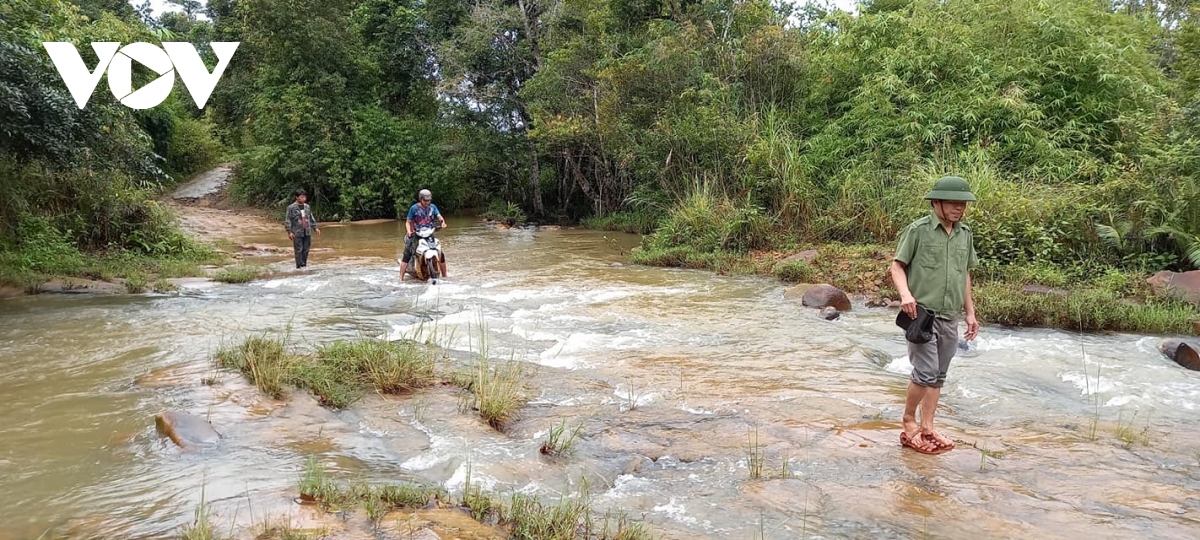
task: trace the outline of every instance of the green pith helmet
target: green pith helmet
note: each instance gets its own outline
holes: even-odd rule
[[[935,183],[932,189],[924,198],[928,200],[971,201],[976,200],[966,180],[957,176],[945,176],[938,179]]]

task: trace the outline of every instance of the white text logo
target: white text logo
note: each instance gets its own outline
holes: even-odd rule
[[[84,108],[103,74],[107,71],[109,87],[114,96],[123,104],[134,109],[149,109],[165,101],[173,88],[176,70],[198,107],[202,110],[240,42],[214,42],[210,45],[218,60],[215,69],[210,73],[192,44],[185,42],[163,42],[161,48],[146,42],[137,42],[122,46],[116,42],[95,42],[91,44],[99,60],[94,70],[89,70],[73,44],[66,42],[43,42],[44,46],[80,109]],[[134,59],[161,76],[138,90],[132,89],[132,63]]]

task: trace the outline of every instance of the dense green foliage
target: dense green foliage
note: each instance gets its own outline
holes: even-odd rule
[[[88,66],[97,63],[88,44],[93,41],[155,42],[170,31],[151,31],[123,2],[81,1],[82,9],[62,0],[17,0],[0,4],[0,267],[5,281],[22,281],[39,275],[105,273],[95,268],[126,268],[131,265],[97,263],[94,255],[102,252],[104,260],[129,260],[136,257],[200,259],[205,255],[176,229],[168,216],[152,199],[159,189],[214,162],[221,150],[208,122],[199,116],[181,84],[162,107],[137,112],[120,105],[101,83],[84,109],[79,109],[42,46],[43,41],[70,41],[80,49]],[[150,81],[149,74],[134,72],[139,81]],[[108,9],[116,9],[125,19]]]
[[[701,266],[812,243],[891,244],[900,228],[929,210],[919,196],[943,173],[967,176],[981,198],[966,218],[977,233],[984,279],[1039,280],[1004,268],[1039,268],[1080,279],[1114,270],[1139,273],[1200,266],[1200,7],[1189,0],[867,0],[853,13],[765,0],[246,0],[176,1],[185,11],[153,18],[116,0],[17,0],[0,6],[0,177],[0,240],[27,268],[65,259],[72,250],[120,249],[162,254],[184,248],[147,196],[153,189],[212,162],[220,150],[214,136],[243,163],[233,194],[246,202],[280,207],[297,187],[307,188],[322,220],[396,217],[427,187],[443,209],[485,208],[501,221],[585,220],[596,226],[647,233],[642,259]],[[99,90],[87,111],[76,109],[38,43],[42,39],[156,41],[168,35],[198,43],[235,40],[242,44],[203,113],[181,92],[153,111],[130,112]]]
[[[238,191],[246,200],[277,204],[297,186],[309,188],[329,219],[391,216],[411,203],[415,190],[428,186],[442,206],[506,208],[515,202],[531,220],[580,219],[625,230],[655,231],[646,248],[661,250],[684,245],[699,252],[783,248],[801,241],[887,242],[910,220],[928,211],[919,197],[933,179],[949,171],[969,177],[982,197],[971,216],[986,263],[1102,264],[1146,271],[1200,264],[1200,189],[1196,188],[1200,31],[1189,2],[986,0],[876,0],[860,4],[859,14],[789,7],[764,0],[213,0],[215,34],[244,44],[215,100],[225,141],[243,150],[246,167]]]

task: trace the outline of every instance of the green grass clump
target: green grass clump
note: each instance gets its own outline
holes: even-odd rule
[[[193,522],[183,527],[180,536],[180,540],[223,540],[227,538],[218,534],[216,526],[212,522],[211,515],[206,500],[202,494],[201,500],[195,512],[195,516]]]
[[[124,285],[128,293],[135,294],[141,293],[146,291],[149,285],[146,275],[139,273],[133,273],[125,278]]]
[[[496,200],[491,203],[486,211],[481,216],[482,218],[493,221],[502,222],[510,226],[525,222],[527,217],[521,207],[515,203]]]
[[[440,489],[414,484],[397,484],[373,485],[361,482],[342,485],[332,479],[315,457],[310,457],[307,462],[304,474],[299,481],[299,490],[302,501],[315,502],[325,507],[345,510],[355,507],[361,507],[375,523],[385,512],[396,509],[425,507],[434,498],[447,499],[447,495]]]
[[[431,385],[434,381],[435,351],[424,345],[413,342],[392,342],[370,339],[339,341],[321,347],[311,355],[293,356],[286,353],[286,339],[282,337],[253,336],[245,339],[239,346],[221,348],[216,355],[217,364],[223,368],[239,371],[264,392],[276,398],[286,397],[288,385],[308,390],[326,407],[345,408],[357,401],[368,391],[393,394]]]
[[[522,540],[575,540],[580,523],[587,519],[589,511],[586,501],[579,498],[564,497],[555,504],[547,506],[533,496],[515,492],[503,518],[509,528],[510,538]]]
[[[775,276],[785,282],[800,283],[812,283],[818,279],[818,272],[811,264],[803,260],[794,260],[781,262],[775,267],[774,272]]]
[[[361,398],[367,389],[386,394],[395,394],[427,386],[434,382],[435,353],[429,348],[414,342],[391,342],[372,339],[362,339],[350,341],[338,341],[319,348],[313,357],[298,363],[293,374],[296,385],[312,392],[322,404],[335,408],[345,408]]]
[[[521,362],[514,360],[498,363],[494,363],[482,354],[470,375],[465,377],[460,376],[455,379],[458,385],[471,392],[462,407],[477,410],[479,414],[488,424],[497,429],[502,429],[504,423],[513,417],[518,409],[524,404],[524,397],[522,393],[522,378],[524,374],[524,368]]]
[[[221,269],[217,273],[212,276],[213,280],[226,283],[235,284],[241,284],[249,282],[264,276],[268,273],[266,269],[258,266],[240,264]]]
[[[1153,334],[1188,334],[1193,331],[1191,323],[1200,313],[1196,307],[1179,301],[1154,297],[1142,300],[1122,296],[1111,291],[1092,288],[1070,291],[1065,297],[1052,294],[1033,294],[1022,292],[1019,286],[1006,283],[989,282],[977,285],[974,293],[978,318],[989,323],[1018,327],[1042,327],[1080,330],[1086,332],[1114,331]]]
[[[282,337],[253,336],[246,338],[240,345],[220,349],[216,354],[216,360],[219,366],[228,369],[232,369],[240,372],[263,392],[277,399],[287,396],[287,386],[292,378],[293,359],[288,356],[285,345],[286,340]]]
[[[568,430],[565,418],[560,424],[555,425],[550,428],[547,439],[543,444],[540,450],[542,454],[553,456],[564,456],[570,453],[573,447],[575,441],[583,425],[578,425]]]
[[[318,350],[317,357],[320,362],[335,365],[347,372],[356,373],[370,383],[378,391],[384,393],[397,393],[427,386],[434,381],[435,355],[430,349],[413,341],[394,342],[371,339],[362,339],[353,341],[339,341]]]

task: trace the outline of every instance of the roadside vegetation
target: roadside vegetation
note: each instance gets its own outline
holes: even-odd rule
[[[73,3],[62,0],[17,0],[0,5],[0,91],[5,97],[0,106],[0,216],[0,284],[30,290],[50,279],[71,277],[110,281],[119,278],[132,278],[133,289],[143,289],[160,278],[203,275],[199,265],[221,262],[215,251],[196,244],[179,231],[169,213],[154,201],[165,189],[216,162],[224,150],[209,122],[179,83],[167,101],[155,109],[135,110],[123,106],[100,84],[83,110],[77,106],[40,43],[48,39],[84,44],[93,41],[152,42],[187,39],[210,28],[201,23],[173,24],[152,30],[128,3],[85,0]],[[136,72],[134,87],[150,82],[152,73]],[[94,65],[93,53],[82,46],[85,63]]]

